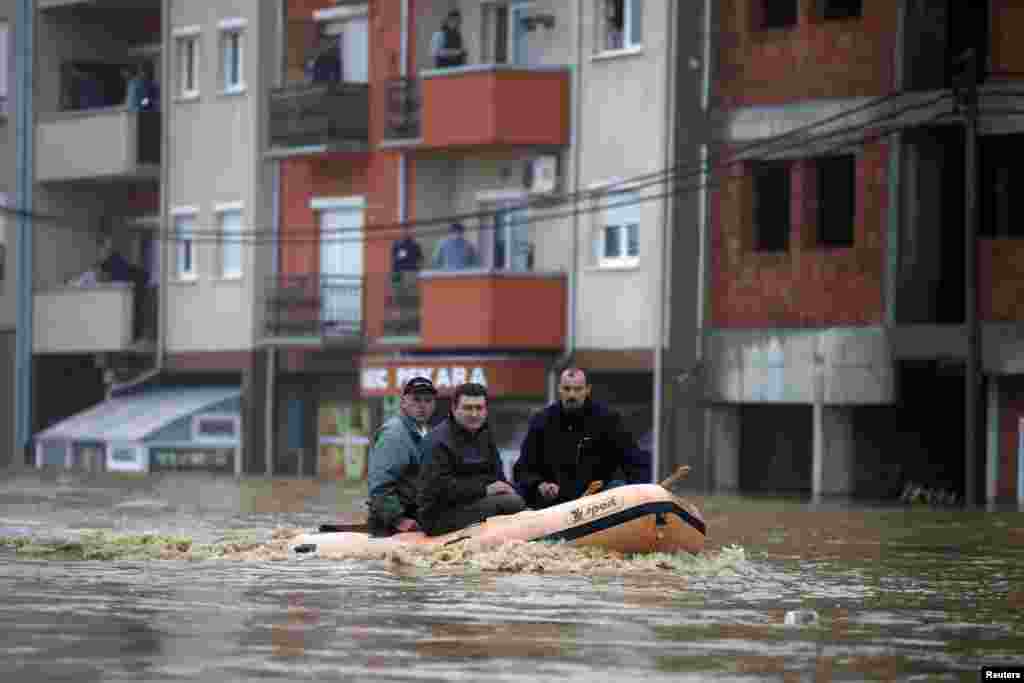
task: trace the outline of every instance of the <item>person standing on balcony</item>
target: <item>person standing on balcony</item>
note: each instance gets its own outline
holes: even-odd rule
[[[461,270],[476,267],[479,262],[475,248],[464,236],[465,228],[459,223],[453,223],[450,228],[449,236],[440,241],[433,256],[433,268],[441,270]]]
[[[467,53],[463,46],[463,42],[460,29],[461,23],[461,13],[457,10],[452,10],[447,16],[440,30],[433,34],[431,44],[431,54],[434,59],[435,67],[439,69],[463,66],[466,62]]]
[[[400,414],[386,420],[376,433],[370,455],[368,476],[370,533],[375,536],[388,536],[394,533],[418,530],[417,513],[417,488],[423,456],[422,441],[427,434],[436,403],[436,389],[430,380],[424,377],[414,377],[405,384],[400,403]]]
[[[393,243],[391,251],[392,259],[392,281],[396,290],[401,289],[410,280],[414,280],[415,274],[421,269],[424,256],[421,246],[407,230],[403,237]]]
[[[513,468],[517,488],[532,507],[542,508],[576,499],[595,481],[603,482],[603,490],[627,483],[619,477],[624,476],[628,483],[649,483],[650,472],[644,465],[644,455],[638,448],[619,415],[608,407],[591,399],[591,387],[583,370],[569,367],[562,372],[558,386],[559,399],[531,418],[528,432],[522,443],[520,456]]]
[[[315,83],[336,83],[341,82],[343,77],[340,50],[340,42],[337,37],[323,36],[320,41],[316,54],[307,64],[307,72],[311,81]]]
[[[505,477],[500,457],[487,422],[487,389],[480,384],[466,383],[458,386],[453,393],[451,413],[447,419],[430,432],[424,444],[425,461],[421,476],[419,504],[420,522],[427,535],[437,536],[480,522],[492,516],[517,513],[525,509],[525,503]]]

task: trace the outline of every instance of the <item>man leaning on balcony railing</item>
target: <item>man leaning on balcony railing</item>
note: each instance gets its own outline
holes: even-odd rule
[[[461,270],[478,267],[479,261],[476,249],[464,236],[464,227],[459,223],[452,223],[449,236],[440,241],[433,256],[433,268],[441,270]]]
[[[461,66],[466,64],[467,52],[464,48],[460,29],[461,21],[461,13],[457,10],[452,10],[446,17],[441,29],[433,34],[431,44],[431,54],[436,68],[448,68]]]

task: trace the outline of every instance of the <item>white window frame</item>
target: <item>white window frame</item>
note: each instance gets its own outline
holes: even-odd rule
[[[239,415],[212,413],[205,413],[192,416],[191,425],[192,440],[198,443],[219,444],[227,444],[234,445],[240,443],[241,423],[241,419]],[[230,421],[234,428],[231,436],[212,436],[203,434],[201,428],[202,420]]]
[[[640,229],[642,225],[642,214],[641,195],[637,192],[626,189],[599,194],[596,200],[602,209],[596,212],[593,237],[594,255],[594,264],[600,269],[626,269],[638,267],[641,255],[640,242]],[[606,236],[610,230],[618,231],[621,248],[621,254],[609,255],[606,250],[608,243]],[[636,254],[629,254],[630,229],[635,230]]]
[[[11,108],[8,106],[10,89],[10,71],[12,63],[12,52],[10,23],[6,18],[0,21],[0,116],[6,116]]]
[[[643,0],[621,0],[623,4],[623,24],[621,45],[617,47],[608,47],[608,37],[610,28],[606,15],[606,4],[609,0],[596,0],[595,4],[597,16],[596,24],[599,28],[597,39],[598,43],[595,52],[601,54],[631,53],[641,51],[644,45],[643,34]],[[640,3],[639,10],[641,16],[639,40],[633,41],[633,27],[634,3]]]
[[[171,211],[174,222],[174,278],[180,282],[195,282],[198,278],[197,250],[194,238],[195,224],[199,211],[193,207],[182,207]],[[190,220],[193,225],[188,229],[183,231],[180,226],[181,220]],[[190,268],[186,270],[181,267],[187,254]],[[183,239],[183,235],[188,237]]]
[[[218,41],[220,57],[220,86],[222,94],[238,94],[246,91],[245,66],[245,30],[248,22],[242,18],[233,18],[223,20],[218,23]],[[231,82],[230,77],[229,41],[237,37],[237,81]]]
[[[177,87],[177,97],[182,100],[196,99],[200,96],[201,32],[200,27],[192,26],[175,29],[172,33],[175,40],[175,56]],[[191,46],[192,55],[191,66],[191,73],[186,67],[186,46]],[[192,88],[187,87],[190,80]]]
[[[244,214],[244,204],[240,202],[217,204],[214,210],[217,217],[218,235],[219,278],[226,280],[238,280],[244,277],[244,254],[242,236],[242,222]],[[237,238],[233,246],[237,247],[237,268],[229,268],[226,260],[227,248],[227,232],[225,228],[224,217],[228,215],[238,215],[238,224],[236,232]]]

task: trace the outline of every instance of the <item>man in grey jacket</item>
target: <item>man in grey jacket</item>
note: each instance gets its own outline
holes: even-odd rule
[[[368,478],[369,496],[369,525],[371,535],[386,536],[396,533],[418,530],[417,513],[418,482],[423,456],[420,443],[429,430],[429,423],[434,412],[437,392],[431,381],[424,377],[414,377],[404,385],[400,406],[400,414],[387,420],[376,432],[370,455]]]
[[[449,230],[449,236],[440,241],[437,246],[432,260],[433,268],[440,270],[460,270],[479,267],[479,260],[475,248],[464,236],[465,228],[461,223],[453,223]]]

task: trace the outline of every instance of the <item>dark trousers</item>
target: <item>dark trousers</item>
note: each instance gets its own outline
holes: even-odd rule
[[[428,521],[424,529],[432,536],[440,535],[478,523],[492,516],[517,513],[525,509],[525,502],[518,494],[506,493],[491,496],[487,496],[469,504],[447,510],[438,515],[436,519]]]

